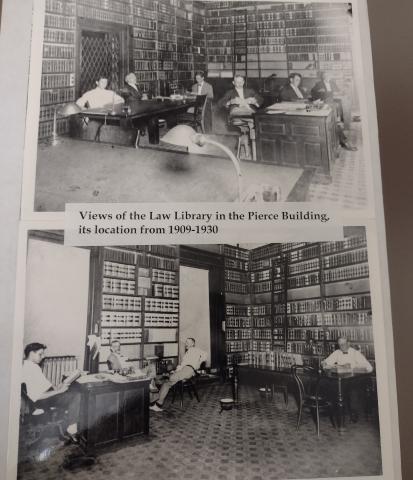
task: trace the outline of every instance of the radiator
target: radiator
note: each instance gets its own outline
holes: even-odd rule
[[[47,379],[55,386],[59,385],[62,380],[62,376],[71,372],[78,368],[78,357],[71,355],[65,356],[55,356],[45,357],[43,361],[43,372]]]

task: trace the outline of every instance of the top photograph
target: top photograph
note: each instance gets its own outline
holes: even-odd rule
[[[190,202],[312,202],[339,209],[364,209],[368,207],[370,163],[363,147],[363,135],[367,135],[366,119],[363,114],[363,87],[356,15],[350,2],[307,3],[255,1],[136,0],[45,0],[45,12],[37,16],[43,25],[33,28],[28,127],[36,130],[36,143],[26,161],[33,173],[31,203],[35,212],[63,212],[67,203]]]

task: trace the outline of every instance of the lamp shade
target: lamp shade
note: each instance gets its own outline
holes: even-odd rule
[[[204,149],[199,145],[194,143],[193,139],[197,134],[195,130],[191,127],[187,125],[177,125],[171,129],[162,137],[162,141],[174,145],[186,147],[188,148],[188,152],[196,154],[197,153],[204,153]]]
[[[70,116],[78,113],[81,112],[81,109],[76,103],[72,102],[64,105],[60,107],[57,111],[58,115],[64,117]]]

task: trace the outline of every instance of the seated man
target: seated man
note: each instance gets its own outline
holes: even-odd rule
[[[334,100],[334,96],[338,94],[339,90],[337,85],[328,72],[320,72],[320,79],[314,86],[311,91],[311,96],[313,100],[321,100],[326,103],[333,104]]]
[[[161,412],[163,404],[171,387],[181,380],[187,380],[196,375],[196,371],[200,368],[202,362],[206,361],[206,353],[195,346],[195,341],[192,337],[185,340],[185,349],[186,351],[182,359],[181,364],[177,366],[176,371],[172,373],[169,378],[161,387],[158,401],[151,405],[150,409],[156,412]]]
[[[77,423],[79,415],[80,401],[80,395],[75,392],[68,392],[69,384],[62,382],[58,387],[54,387],[42,372],[40,365],[44,357],[44,352],[47,347],[40,343],[30,343],[25,347],[24,352],[25,359],[23,363],[21,383],[25,383],[27,395],[34,403],[37,408],[43,408],[47,409],[51,406],[59,406],[63,411],[67,411],[67,424],[66,426],[67,432],[72,439],[77,432]]]
[[[125,78],[125,85],[121,92],[121,93],[127,103],[134,100],[138,100],[142,99],[142,94],[137,84],[137,79],[136,74],[132,72],[127,74]]]
[[[348,367],[352,369],[356,369],[365,370],[367,374],[373,372],[373,367],[361,352],[351,347],[346,337],[340,337],[337,341],[339,349],[336,350],[322,362],[322,368],[327,369],[338,366]],[[351,422],[357,422],[358,418],[358,413],[353,407],[359,393],[356,389],[350,389],[344,393],[344,397],[350,416]]]
[[[339,95],[340,93],[337,85],[328,72],[320,72],[320,80],[314,86],[311,91],[311,96],[314,101],[320,100],[328,104],[333,108],[336,113],[337,110],[337,105],[335,102],[335,96]],[[341,146],[346,149],[351,151],[355,151],[358,149],[350,144],[347,137],[344,132],[344,129],[341,123],[337,123],[337,133],[339,140]],[[348,114],[343,112],[343,116]]]
[[[348,366],[354,369],[354,368],[365,369],[369,373],[373,371],[373,367],[372,366],[361,352],[351,347],[346,337],[340,337],[337,341],[339,349],[335,350],[330,356],[325,359],[322,363],[323,368],[330,368],[334,366]]]
[[[301,84],[302,76],[298,73],[291,73],[288,78],[289,78],[289,83],[283,87],[280,93],[280,97],[281,101],[289,102],[300,101],[305,100],[306,96],[304,89],[302,89]]]
[[[108,81],[107,78],[101,77],[96,83],[97,87],[92,90],[85,92],[76,102],[77,105],[83,109],[86,108],[111,108],[115,105],[124,103],[124,99],[111,90],[107,90]]]
[[[107,359],[107,362],[109,370],[115,370],[130,369],[131,365],[128,358],[121,353],[121,343],[117,340],[112,340],[110,348],[111,352]]]
[[[241,75],[235,75],[233,81],[234,88],[226,92],[225,94],[218,102],[218,107],[226,107],[229,111],[229,116],[244,115],[248,115],[248,113],[254,113],[255,110],[261,106],[263,102],[263,98],[252,89],[245,87],[245,78]]]
[[[192,92],[197,94],[198,95],[206,95],[208,100],[212,100],[214,96],[213,92],[213,88],[212,85],[205,81],[204,76],[204,72],[200,71],[197,71],[195,75],[196,82],[192,87]]]

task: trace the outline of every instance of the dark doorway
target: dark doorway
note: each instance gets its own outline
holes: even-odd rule
[[[128,38],[126,26],[120,25],[109,24],[102,22],[91,22],[83,20],[79,23],[78,38],[77,87],[77,97],[88,91],[96,87],[96,81],[101,77],[108,78],[108,88],[117,91],[123,86],[124,80],[128,67]]]

